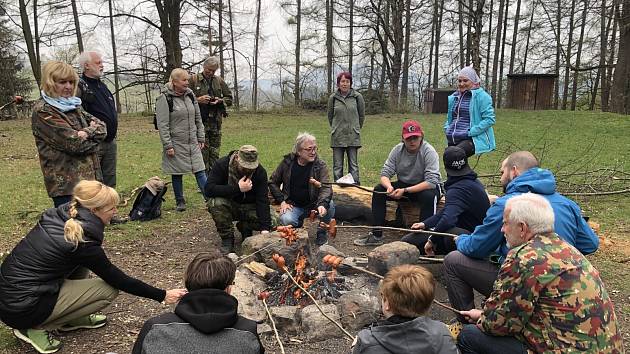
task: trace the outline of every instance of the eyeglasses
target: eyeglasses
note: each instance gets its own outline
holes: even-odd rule
[[[308,152],[309,153],[313,153],[317,152],[318,148],[317,146],[313,146],[308,148],[303,148],[300,150]]]

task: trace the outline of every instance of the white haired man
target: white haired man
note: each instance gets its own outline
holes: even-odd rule
[[[613,304],[608,296],[598,272],[580,252],[554,233],[554,211],[546,198],[531,192],[511,198],[507,201],[503,215],[502,231],[510,251],[501,267],[492,292],[481,310],[474,309],[460,312],[477,325],[465,325],[458,338],[458,347],[462,353],[524,353],[528,352],[545,353],[585,352],[594,353],[622,353],[623,349]]]
[[[280,210],[279,223],[283,225],[291,225],[295,227],[301,227],[304,219],[312,210],[316,210],[320,218],[327,223],[334,217],[335,208],[332,199],[332,189],[330,185],[322,185],[318,188],[312,183],[311,179],[324,183],[329,182],[329,171],[325,162],[318,157],[316,137],[308,133],[300,133],[296,139],[293,152],[285,156],[271,176],[269,183],[269,188],[276,202],[280,204]],[[321,245],[327,243],[328,237],[325,229],[318,226],[316,244]]]
[[[203,72],[191,76],[191,88],[197,98],[203,123],[205,128],[205,136],[206,142],[202,152],[205,164],[207,174],[209,174],[214,164],[219,158],[221,139],[221,129],[223,117],[227,117],[227,112],[226,107],[232,106],[232,94],[229,88],[225,82],[220,76],[216,76],[215,73],[219,66],[219,62],[217,58],[213,56],[206,59],[203,64]]]

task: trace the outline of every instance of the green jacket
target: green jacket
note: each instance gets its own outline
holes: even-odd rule
[[[328,102],[328,119],[331,129],[331,147],[361,147],[360,132],[363,125],[365,117],[365,103],[361,94],[352,88],[345,98],[338,91],[331,95]]]
[[[105,123],[86,112],[81,108],[64,113],[40,99],[34,108],[32,116],[32,131],[34,136],[46,188],[49,196],[53,197],[71,195],[74,187],[81,180],[102,180],[99,160],[97,154],[99,144],[106,138],[107,133]],[[88,139],[81,139],[77,133],[82,130],[88,134]]]
[[[190,87],[193,91],[196,97],[198,97],[209,94],[210,85],[212,88],[212,96],[223,99],[224,104],[212,105],[199,103],[200,110],[203,122],[206,124],[209,118],[216,118],[220,112],[225,117],[226,107],[232,106],[232,99],[233,99],[231,91],[223,79],[218,76],[214,76],[207,80],[201,72],[197,74],[193,75]]]

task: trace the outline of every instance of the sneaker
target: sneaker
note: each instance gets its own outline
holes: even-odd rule
[[[223,255],[226,255],[233,252],[234,250],[234,238],[225,238],[227,239],[222,239],[221,242],[220,250]]]
[[[186,204],[184,200],[178,200],[176,203],[176,211],[181,212],[185,211],[186,209]]]
[[[369,232],[366,236],[358,239],[355,239],[353,243],[356,245],[361,246],[378,246],[383,244],[383,242],[382,237],[378,237],[376,236],[371,232]]]
[[[129,218],[127,217],[122,217],[119,215],[114,215],[110,221],[110,224],[123,224],[129,221]]]
[[[58,329],[59,331],[66,332],[75,330],[80,329],[93,329],[103,327],[107,321],[106,315],[92,314],[71,321],[65,324]]]
[[[28,329],[22,330],[14,329],[13,332],[15,336],[25,342],[30,344],[37,352],[42,353],[52,353],[57,352],[61,348],[62,344],[59,340],[53,338],[49,332],[45,330]]]

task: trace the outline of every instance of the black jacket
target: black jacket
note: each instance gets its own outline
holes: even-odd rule
[[[219,159],[215,162],[209,175],[207,181],[205,188],[205,195],[210,198],[225,198],[230,200],[239,204],[256,204],[256,211],[260,226],[260,230],[271,230],[271,224],[270,207],[268,195],[269,191],[267,177],[267,173],[263,166],[259,164],[251,177],[253,186],[251,190],[245,193],[241,192],[238,186],[228,184],[229,166],[230,157],[237,151],[231,151],[228,155]]]
[[[238,303],[237,299],[222,290],[214,289],[198,289],[190,292],[183,297],[176,307],[174,313],[166,313],[148,320],[143,326],[133,347],[132,354],[173,353],[216,353],[245,354],[264,353],[264,348],[258,336],[256,322],[237,315]]]
[[[100,219],[87,209],[79,207],[77,219],[81,222],[84,232],[84,242],[80,242],[77,248],[64,239],[64,225],[69,218],[68,214],[69,204],[65,204],[57,208],[47,209],[37,224],[17,245],[0,266],[0,319],[10,327],[19,329],[32,328],[44,322],[50,315],[56,303],[60,288],[66,278],[80,267],[88,268],[113,287],[135,295],[162,301],[166,291],[155,288],[127,275],[110,262],[102,248],[104,225]]]
[[[90,78],[82,74],[81,80],[86,84],[79,85],[79,91],[77,94],[81,99],[83,109],[95,117],[106,123],[107,129],[107,136],[105,139],[106,143],[112,141],[116,136],[117,132],[118,120],[114,97],[105,84],[99,79]]]
[[[473,172],[462,176],[448,176],[445,186],[446,192],[446,200],[444,208],[433,216],[423,221],[426,229],[434,228],[434,231],[441,232],[445,232],[454,227],[461,228],[472,232],[476,226],[481,225],[488,209],[490,206],[489,200],[483,184],[477,178],[477,174]]]
[[[269,183],[269,187],[274,199],[278,204],[284,201],[293,205],[292,201],[288,200],[290,188],[291,174],[291,169],[297,158],[295,154],[291,153],[284,156],[283,160],[272,174]],[[328,185],[324,185],[320,188],[315,188],[310,182],[308,187],[309,193],[309,200],[315,207],[322,206],[328,209],[332,195],[332,188]],[[325,162],[317,157],[313,163],[311,170],[310,176],[320,182],[329,182],[329,173]]]

